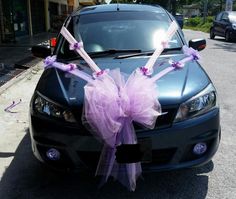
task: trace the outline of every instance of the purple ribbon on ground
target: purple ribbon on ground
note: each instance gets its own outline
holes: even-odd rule
[[[13,113],[17,113],[18,112],[14,112],[10,110],[16,106],[21,103],[22,100],[20,98],[19,102],[15,103],[17,102],[13,101],[12,104],[4,109],[5,112]]]

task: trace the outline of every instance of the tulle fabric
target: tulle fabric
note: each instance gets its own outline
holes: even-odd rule
[[[117,163],[115,158],[116,146],[123,144],[137,144],[137,139],[132,122],[135,121],[149,128],[153,128],[155,125],[156,119],[161,113],[161,107],[158,101],[158,94],[156,84],[148,77],[139,72],[138,70],[133,72],[126,81],[125,79],[125,75],[121,73],[119,69],[115,69],[106,74],[102,75],[95,80],[93,84],[89,83],[85,86],[85,92],[84,115],[83,120],[85,124],[91,128],[90,131],[93,132],[94,136],[103,141],[104,145],[97,168],[96,175],[100,175],[103,176],[101,185],[105,183],[110,175],[112,176],[133,192],[136,186],[136,180],[142,171],[140,162],[136,163],[122,164]]]
[[[97,78],[91,83],[86,84],[84,88],[84,114],[82,119],[85,126],[89,127],[91,132],[97,139],[101,141],[106,145],[111,147],[115,146],[117,133],[122,129],[122,123],[118,120],[123,116],[123,112],[119,104],[119,96],[118,89],[113,79],[107,74],[103,74],[103,75]]]

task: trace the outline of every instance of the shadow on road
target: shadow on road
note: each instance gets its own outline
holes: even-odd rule
[[[98,180],[91,175],[86,173],[81,174],[52,172],[39,163],[33,156],[31,150],[29,133],[27,133],[16,150],[14,158],[10,165],[6,170],[0,182],[0,198],[3,199],[35,199],[39,198],[48,199],[75,199],[79,198],[83,199],[96,198],[108,199],[106,198],[136,198],[181,198],[202,199],[206,197],[208,186],[208,176],[204,174],[212,171],[214,166],[212,162],[211,162],[204,166],[199,168],[170,172],[144,174],[144,180],[139,179],[137,183],[137,188],[135,192],[129,192],[118,183],[111,180],[101,189],[97,188],[98,184]]]
[[[230,42],[226,42],[224,38],[215,38],[216,41],[219,41],[217,42],[215,42],[214,45],[213,49],[222,49],[226,51],[232,52],[236,52],[236,42],[234,41]]]

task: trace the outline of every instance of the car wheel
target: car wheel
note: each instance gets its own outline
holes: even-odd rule
[[[210,29],[210,39],[214,39],[215,37],[214,30],[212,29],[214,28]]]
[[[227,42],[231,41],[230,32],[231,31],[227,31],[225,35],[225,39]]]

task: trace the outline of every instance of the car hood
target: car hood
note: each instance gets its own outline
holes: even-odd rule
[[[210,81],[208,77],[197,61],[187,62],[183,69],[179,70],[175,70],[171,72],[164,76],[156,82],[159,93],[159,100],[161,104],[165,106],[172,105],[177,105],[185,101],[193,96],[199,92],[203,89],[208,85]],[[85,86],[86,82],[75,76],[64,72],[54,68],[51,68],[44,71],[38,83],[36,90],[51,100],[66,106],[80,105],[83,103],[84,93],[83,87]],[[103,69],[108,68],[111,70],[119,67],[121,71],[126,74],[130,74],[138,67],[145,65],[149,57],[141,57],[136,57],[123,59],[105,58],[100,58],[94,59],[98,66]],[[169,60],[171,59],[177,61],[181,60],[184,56],[179,54],[177,55],[165,56],[161,56],[156,63],[154,69],[154,75],[166,68],[169,67]],[[92,72],[85,63],[81,61],[77,61],[78,66],[79,65],[80,69],[91,74]]]

